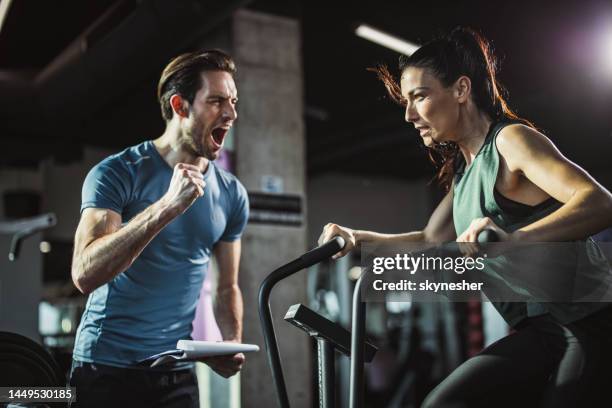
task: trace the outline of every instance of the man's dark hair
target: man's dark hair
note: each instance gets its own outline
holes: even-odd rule
[[[161,108],[162,115],[165,120],[171,120],[173,111],[169,101],[172,95],[177,94],[190,103],[193,103],[195,95],[201,86],[201,73],[204,71],[224,71],[230,73],[233,77],[236,71],[235,64],[230,56],[219,50],[206,50],[181,54],[170,61],[163,71],[158,84],[157,95]]]

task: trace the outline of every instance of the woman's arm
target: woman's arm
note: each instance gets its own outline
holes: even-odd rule
[[[563,156],[548,138],[537,131],[524,125],[512,125],[504,128],[497,137],[497,147],[511,171],[518,171],[538,187],[563,204],[559,209],[539,220],[520,229],[509,235],[509,240],[533,241],[538,242],[575,240],[584,238],[612,226],[612,195],[582,169]]]
[[[423,230],[397,234],[386,234],[370,231],[356,230],[330,223],[325,226],[321,235],[318,241],[319,245],[323,244],[336,235],[343,237],[346,243],[345,248],[333,257],[336,258],[343,256],[355,248],[360,246],[362,242],[375,243],[393,243],[416,242],[440,243],[455,240],[455,232],[452,215],[453,193],[451,189],[442,200],[432,214],[426,226]]]

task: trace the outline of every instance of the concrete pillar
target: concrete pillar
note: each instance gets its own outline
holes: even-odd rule
[[[301,59],[300,26],[295,20],[240,9],[233,17],[232,31],[232,54],[237,63],[238,111],[239,118],[236,124],[236,168],[238,177],[249,191],[261,191],[262,176],[270,175],[282,178],[284,193],[301,195],[305,209],[305,151],[303,109],[303,77]],[[260,283],[272,270],[302,254],[311,243],[306,244],[306,220],[302,226],[278,226],[250,223],[244,236],[240,280],[245,302],[244,339],[263,345],[257,309],[257,292]],[[272,310],[274,315],[290,401],[293,407],[311,407],[311,377],[309,340],[305,334],[282,320],[287,309],[291,304],[305,302],[305,273],[301,273],[280,284],[273,292]],[[247,363],[242,373],[241,390],[243,407],[272,407],[277,405],[271,376],[264,351],[247,356]]]

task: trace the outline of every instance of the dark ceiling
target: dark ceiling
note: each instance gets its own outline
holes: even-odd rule
[[[44,2],[32,0],[17,0],[11,2],[9,13],[0,33],[0,65],[1,69],[40,70],[55,58],[70,43],[91,24],[114,4],[114,0]]]
[[[332,171],[409,178],[432,174],[416,132],[403,121],[403,111],[386,99],[383,87],[366,68],[381,62],[396,68],[397,54],[353,35],[356,23],[363,22],[416,43],[422,43],[435,35],[458,25],[467,25],[478,29],[491,40],[502,59],[500,78],[510,92],[510,104],[522,115],[533,121],[556,142],[562,151],[596,175],[609,173],[609,159],[612,155],[612,72],[606,81],[599,59],[601,52],[596,46],[597,37],[605,25],[612,22],[612,4],[608,1],[490,1],[370,2],[258,0],[246,3],[249,8],[299,19],[302,25],[304,77],[309,175],[314,176]],[[44,127],[0,125],[1,165],[31,165],[50,153],[63,160],[75,158],[84,143],[118,148],[141,140],[162,129],[161,119],[145,125],[122,116],[126,105],[157,116],[158,111],[149,85],[157,79],[152,77],[144,81],[121,82],[107,94],[92,98],[92,107],[74,115],[74,104],[48,101],[64,124],[46,132]],[[45,2],[33,0],[14,0],[0,36],[0,79],[9,75],[26,84],[37,79],[36,74],[50,63],[88,27],[105,13],[106,17],[89,35],[100,39],[117,26],[126,31],[131,24],[130,40],[147,21],[129,16],[137,8],[148,5],[152,1],[68,0]],[[204,13],[213,28],[236,2],[216,3],[201,1],[205,10],[215,9],[216,13]],[[11,100],[19,101],[23,92],[14,85],[0,103],[0,117],[12,119]],[[19,112],[17,124],[49,121]],[[109,118],[125,121],[125,126],[119,133],[104,123]],[[128,92],[137,96],[125,101],[121,94]],[[161,65],[164,60],[161,54],[153,63]],[[160,36],[161,50],[166,45]]]

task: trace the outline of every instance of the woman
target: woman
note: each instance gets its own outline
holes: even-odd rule
[[[409,57],[400,57],[400,85],[384,66],[377,70],[391,97],[405,107],[405,119],[419,131],[432,160],[438,167],[438,179],[447,192],[423,230],[400,234],[387,234],[355,230],[334,224],[325,225],[319,241],[323,243],[336,235],[342,236],[348,245],[334,257],[343,256],[364,242],[388,243],[419,242],[441,243],[453,240],[474,244],[480,231],[486,228],[494,229],[502,241],[560,242],[583,239],[612,225],[612,195],[580,168],[562,155],[550,141],[527,121],[520,118],[508,108],[496,79],[496,64],[487,41],[473,30],[458,28],[447,36],[429,42]],[[606,357],[606,347],[612,344],[612,312],[605,302],[566,306],[529,303],[495,303],[496,308],[516,331],[462,364],[431,392],[424,402],[425,407],[520,406],[573,407],[590,395],[595,402],[592,387]]]

